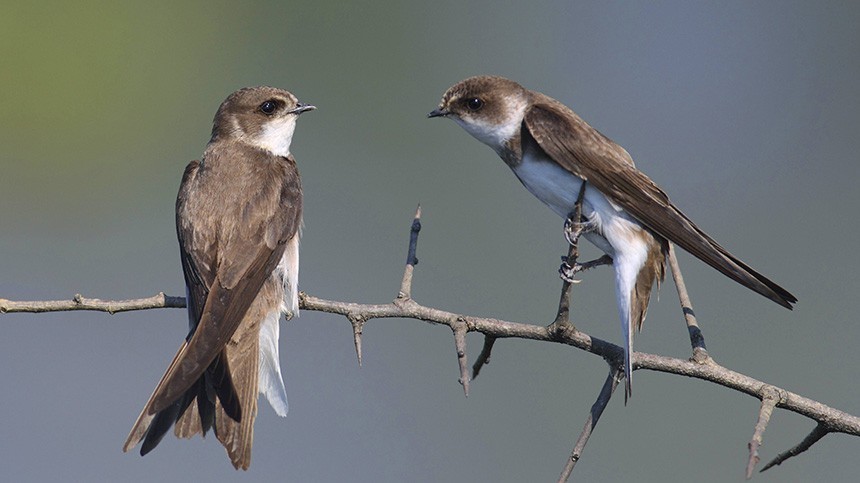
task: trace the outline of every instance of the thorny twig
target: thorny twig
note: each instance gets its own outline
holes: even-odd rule
[[[361,329],[369,320],[380,318],[395,318],[414,319],[449,327],[455,336],[461,381],[467,381],[466,363],[465,332],[480,332],[486,337],[485,348],[479,360],[489,361],[489,348],[498,339],[517,338],[564,344],[599,356],[608,361],[617,360],[623,353],[623,348],[576,330],[571,324],[556,324],[559,318],[548,326],[513,322],[496,319],[463,315],[421,305],[411,298],[412,273],[417,262],[414,251],[420,226],[420,209],[415,218],[411,232],[409,258],[398,295],[393,302],[385,304],[365,304],[321,299],[302,292],[300,298],[300,309],[344,315],[350,322],[356,341],[357,356],[361,359],[360,341]],[[774,390],[780,395],[774,406],[796,413],[817,422],[816,427],[803,441],[777,456],[760,471],[766,470],[804,452],[829,433],[842,433],[860,437],[860,418],[778,387],[771,385],[721,366],[711,359],[704,363],[652,354],[635,352],[636,370],[649,370],[691,377],[716,384],[763,400],[773,397]],[[160,293],[148,298],[111,301],[87,298],[77,295],[69,300],[45,301],[12,301],[0,298],[0,313],[37,313],[61,311],[86,310],[106,312],[112,314],[126,311],[162,308],[185,308],[184,297],[168,296]],[[586,424],[593,428],[599,416],[594,410],[599,408],[605,392],[603,389]],[[571,456],[578,460],[582,449],[578,442]],[[612,386],[617,385],[618,375],[612,378]],[[691,330],[694,351],[698,347]],[[463,382],[465,391],[469,382]]]

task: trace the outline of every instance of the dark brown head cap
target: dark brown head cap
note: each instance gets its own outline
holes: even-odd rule
[[[233,93],[222,102],[215,116],[213,123],[212,136],[213,140],[224,137],[257,138],[261,133],[265,126],[277,121],[295,120],[297,115],[308,110],[313,110],[316,106],[300,103],[294,95],[283,89],[265,86],[243,88]]]
[[[456,115],[483,110],[482,117],[491,118],[499,111],[503,109],[509,104],[503,100],[515,100],[515,98],[527,97],[528,90],[519,84],[506,78],[497,76],[475,76],[463,80],[450,87],[444,94],[438,108],[429,114],[429,117],[446,116],[452,114]]]

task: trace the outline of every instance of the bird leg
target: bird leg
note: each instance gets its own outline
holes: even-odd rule
[[[596,259],[587,262],[579,263],[574,260],[572,266],[567,256],[562,258],[563,263],[562,263],[559,269],[559,275],[564,280],[573,283],[579,283],[579,281],[573,278],[576,274],[603,265],[612,265],[613,259],[608,255],[604,255]]]
[[[564,227],[564,235],[570,246],[571,245],[577,245],[580,237],[591,229],[589,225],[588,220],[581,212],[581,201],[578,200],[574,208],[574,211],[570,212],[565,220]]]
[[[569,251],[567,256],[561,256],[562,263],[559,269],[559,274],[562,279],[570,283],[579,283],[573,277],[578,273],[598,266],[612,264],[612,258],[606,255],[594,260],[582,263],[577,261],[579,255],[578,244],[580,237],[592,229],[587,218],[582,215],[582,204],[587,183],[583,182],[579,192],[577,200],[574,206],[574,210],[569,214],[565,221],[564,230],[564,235],[570,246]]]

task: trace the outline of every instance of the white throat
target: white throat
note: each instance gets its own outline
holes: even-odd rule
[[[265,125],[259,136],[254,142],[257,146],[268,151],[274,155],[279,156],[286,157],[290,155],[290,147],[296,124],[296,116],[288,115],[288,116],[273,120]]]
[[[507,141],[519,132],[528,104],[525,99],[507,99],[505,111],[507,115],[501,123],[494,123],[473,119],[465,120],[454,116],[454,120],[470,134],[478,140],[487,145],[498,152],[504,148]]]

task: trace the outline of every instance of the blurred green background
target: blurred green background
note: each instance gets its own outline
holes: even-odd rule
[[[265,84],[286,88],[320,109],[301,118],[293,145],[305,185],[305,228],[302,246],[301,289],[332,299],[383,303],[397,293],[412,214],[419,201],[425,214],[413,294],[420,303],[463,313],[545,324],[554,316],[560,282],[555,273],[563,250],[562,221],[524,190],[493,153],[450,122],[424,118],[448,86],[469,75],[489,73],[507,76],[559,99],[624,147],[687,214],[737,255],[796,294],[801,302],[789,313],[682,253],[681,262],[711,354],[729,367],[859,415],[856,301],[858,290],[858,195],[860,5],[847,2],[525,2],[203,2],[3,2],[0,28],[0,298],[65,299],[76,293],[107,299],[184,293],[172,218],[174,202],[183,167],[202,153],[218,103],[238,87]],[[604,361],[569,348],[520,340],[499,341],[490,364],[463,398],[450,331],[414,321],[376,320],[365,326],[364,367],[356,367],[349,324],[342,318],[307,311],[282,329],[281,358],[292,411],[282,420],[264,403],[256,425],[253,462],[248,475],[235,473],[217,440],[179,441],[170,436],[146,459],[119,449],[130,427],[186,332],[185,311],[163,310],[122,314],[80,313],[0,315],[0,477],[6,481],[156,481],[245,479],[291,481],[555,481],[605,376]],[[640,371],[631,403],[613,399],[575,472],[578,481],[740,481],[759,402],[700,381]],[[758,476],[755,481],[847,481],[856,479],[860,441],[839,435],[827,437],[810,452]],[[619,342],[610,270],[590,272],[575,290],[574,322],[595,336]],[[686,358],[689,346],[671,282],[667,282],[635,347],[639,350]],[[800,441],[814,425],[798,416],[777,410],[764,437],[764,461]],[[483,340],[468,336],[470,362],[476,358]]]

